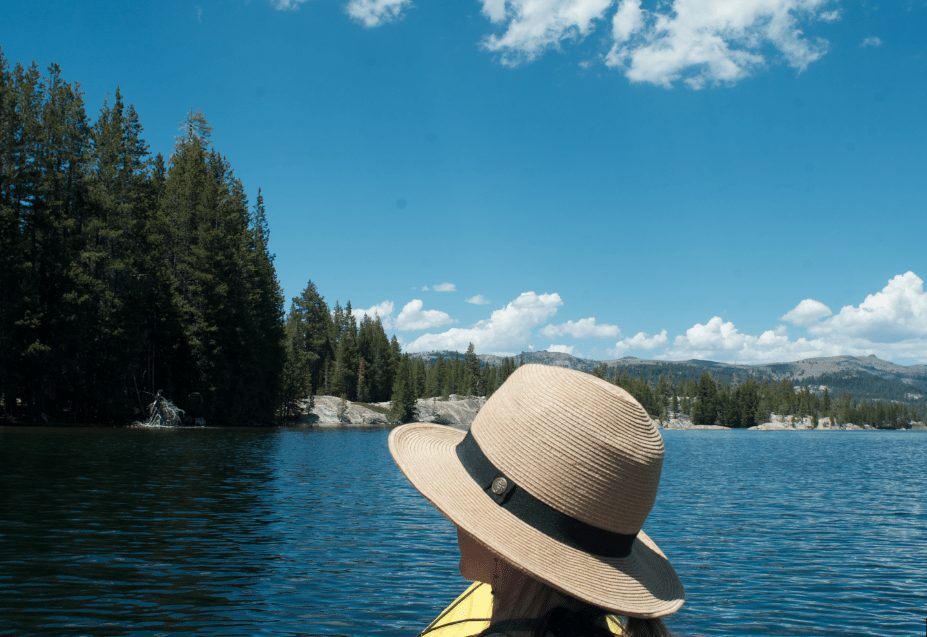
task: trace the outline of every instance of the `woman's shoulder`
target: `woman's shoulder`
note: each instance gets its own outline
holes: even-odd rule
[[[430,637],[468,637],[480,634],[489,627],[492,608],[492,590],[489,584],[475,582],[453,601],[420,635]]]
[[[459,596],[421,633],[421,637],[474,637],[478,636],[511,637],[524,637],[531,629],[525,626],[525,621],[521,619],[521,625],[511,621],[505,625],[491,626],[492,606],[493,601],[491,585],[477,582],[470,586]],[[605,617],[608,634],[618,637],[624,634],[621,622],[617,617],[610,615]]]

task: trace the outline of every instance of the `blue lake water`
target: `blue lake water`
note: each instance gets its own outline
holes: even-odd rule
[[[407,484],[388,456],[385,430],[275,430],[229,429],[169,430],[0,428],[0,635],[150,635],[182,633],[204,635],[414,635],[467,584],[457,574],[456,538],[452,527]],[[657,505],[645,527],[671,558],[687,588],[687,604],[668,624],[680,635],[921,635],[927,614],[927,435],[901,432],[772,432],[666,431],[667,456]]]

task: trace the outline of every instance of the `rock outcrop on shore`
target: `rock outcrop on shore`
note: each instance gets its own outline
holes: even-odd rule
[[[309,413],[297,420],[297,424],[325,427],[350,426],[361,426],[376,427],[390,424],[389,418],[390,402],[365,403],[346,401],[334,396],[314,396],[314,406],[308,411],[308,399],[302,401],[301,408]],[[467,429],[484,403],[485,397],[463,396],[452,394],[446,399],[440,398],[418,399],[416,407],[417,419],[422,422],[432,422]]]
[[[350,426],[357,427],[376,427],[389,425],[390,402],[366,403],[346,401],[334,396],[315,396],[313,408],[298,420],[297,424],[324,427]],[[418,399],[416,409],[418,421],[442,424],[465,430],[470,426],[479,410],[485,402],[485,397],[452,395],[446,399],[439,398]],[[873,429],[870,425],[836,424],[826,417],[819,418],[816,426],[810,417],[801,418],[797,416],[772,414],[769,421],[749,428],[758,431],[785,431],[818,430],[836,431]],[[664,429],[687,430],[727,430],[731,428],[719,425],[695,425],[688,416],[679,416],[661,422],[655,420],[654,424]],[[927,430],[925,423],[912,423],[911,428],[917,430]],[[302,405],[305,412],[309,402],[307,398]]]
[[[749,430],[768,431],[828,430],[836,431],[874,429],[868,425],[858,425],[850,423],[844,424],[834,424],[829,417],[819,418],[816,425],[811,417],[806,416],[802,418],[797,416],[772,414],[769,421],[748,428]],[[686,416],[681,416],[666,420],[659,424],[663,429],[704,430],[723,430],[732,428],[718,425],[697,425],[692,423],[691,419]]]
[[[749,428],[753,430],[829,430],[835,431],[873,429],[868,425],[858,425],[851,423],[833,423],[829,417],[819,418],[816,425],[812,418],[808,416],[802,417],[787,415],[782,415],[772,414],[769,422],[759,424]]]

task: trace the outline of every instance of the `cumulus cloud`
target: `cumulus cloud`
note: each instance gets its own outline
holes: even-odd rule
[[[697,323],[675,338],[671,348],[661,357],[676,359],[696,358],[743,363],[788,361],[817,356],[852,355],[861,356],[874,354],[888,360],[927,363],[927,293],[922,279],[912,271],[892,277],[880,291],[868,295],[859,305],[846,305],[835,316],[823,303],[807,298],[781,318],[807,329],[808,337],[791,338],[783,325],[756,335],[743,333],[731,322],[715,316],[705,323]]]
[[[466,299],[466,303],[477,305],[486,305],[490,303],[488,298],[481,294],[476,294]]]
[[[557,325],[552,324],[544,326],[540,331],[542,335],[552,338],[558,336],[568,335],[574,338],[586,338],[590,337],[601,338],[609,338],[616,337],[620,334],[620,330],[617,325],[607,324],[598,324],[596,317],[588,317],[575,321],[569,320],[564,323]]]
[[[668,333],[665,329],[655,334],[651,334],[641,331],[630,337],[617,341],[612,351],[615,355],[620,356],[630,350],[638,350],[651,351],[665,346],[668,341]]]
[[[827,41],[806,37],[801,24],[814,21],[830,21],[839,17],[826,10],[829,0],[739,0],[735,2],[716,0],[674,0],[670,3],[657,3],[652,10],[643,10],[640,0],[621,0],[612,21],[613,45],[606,57],[606,65],[622,70],[629,80],[669,87],[680,81],[695,89],[711,85],[733,83],[746,77],[765,65],[770,51],[800,72],[827,52]]]
[[[295,10],[305,2],[305,0],[271,0],[271,4],[275,9],[283,11]]]
[[[368,308],[362,309],[354,309],[353,312],[359,320],[368,315],[371,319],[379,317],[385,329],[392,329],[395,327],[392,315],[394,308],[394,303],[390,300],[385,300]]]
[[[423,286],[422,291],[446,292],[455,292],[457,288],[455,284],[450,282],[443,282],[429,286]]]
[[[412,5],[412,0],[349,0],[346,9],[349,16],[366,27],[370,28],[379,26],[383,24],[400,19],[404,10]],[[300,2],[305,0],[273,0],[277,2]]]
[[[883,43],[881,39],[877,36],[868,36],[861,41],[860,46],[863,47],[880,47]]]
[[[452,328],[440,333],[428,333],[420,336],[407,345],[404,349],[410,352],[416,352],[438,350],[452,350],[463,351],[471,341],[479,353],[511,353],[525,349],[535,328],[550,319],[562,304],[561,297],[556,293],[537,294],[533,292],[524,292],[503,307],[493,311],[489,318],[480,321],[468,328]]]
[[[482,12],[495,24],[504,26],[502,33],[488,36],[483,42],[485,49],[500,54],[500,60],[506,65],[516,65],[534,60],[547,49],[557,47],[563,41],[582,39],[592,31],[597,20],[602,17],[614,0],[482,0]]]
[[[546,351],[554,353],[562,353],[566,354],[573,355],[574,351],[574,345],[558,344],[550,344],[546,349]]]
[[[808,298],[803,300],[794,308],[781,317],[783,320],[799,326],[807,327],[832,314],[832,312],[828,306],[816,300]]]
[[[762,332],[759,336],[739,332],[732,322],[723,320],[720,316],[714,316],[704,324],[698,323],[687,329],[685,333],[676,337],[671,348],[663,357],[673,359],[698,359],[728,362],[753,363],[789,361],[818,356],[828,356],[840,353],[838,348],[822,340],[802,338],[791,340],[784,326]]]
[[[887,343],[900,342],[912,339],[927,339],[927,297],[922,279],[911,270],[892,278],[881,291],[868,295],[859,306],[848,305],[842,308],[839,313],[827,321],[809,328],[810,333],[819,336],[854,338],[864,339],[873,343]]]
[[[413,299],[404,305],[396,319],[395,324],[396,328],[402,331],[416,331],[436,328],[453,322],[453,319],[445,312],[438,310],[427,310],[423,309],[423,301],[419,299]]]

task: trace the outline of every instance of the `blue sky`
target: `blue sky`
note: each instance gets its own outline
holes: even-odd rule
[[[91,115],[117,86],[139,110],[151,148],[169,155],[181,121],[190,109],[203,111],[214,127],[213,144],[228,157],[252,197],[260,186],[265,193],[281,284],[290,298],[311,278],[327,298],[379,310],[409,349],[460,348],[472,339],[483,353],[555,348],[590,357],[706,358],[746,362],[795,359],[813,355],[874,353],[899,362],[927,362],[927,296],[923,288],[927,226],[927,4],[922,1],[722,0],[462,0],[454,3],[395,0],[233,0],[190,2],[74,2],[6,0],[0,7],[0,46],[10,62],[60,63],[67,78],[81,82]]]

